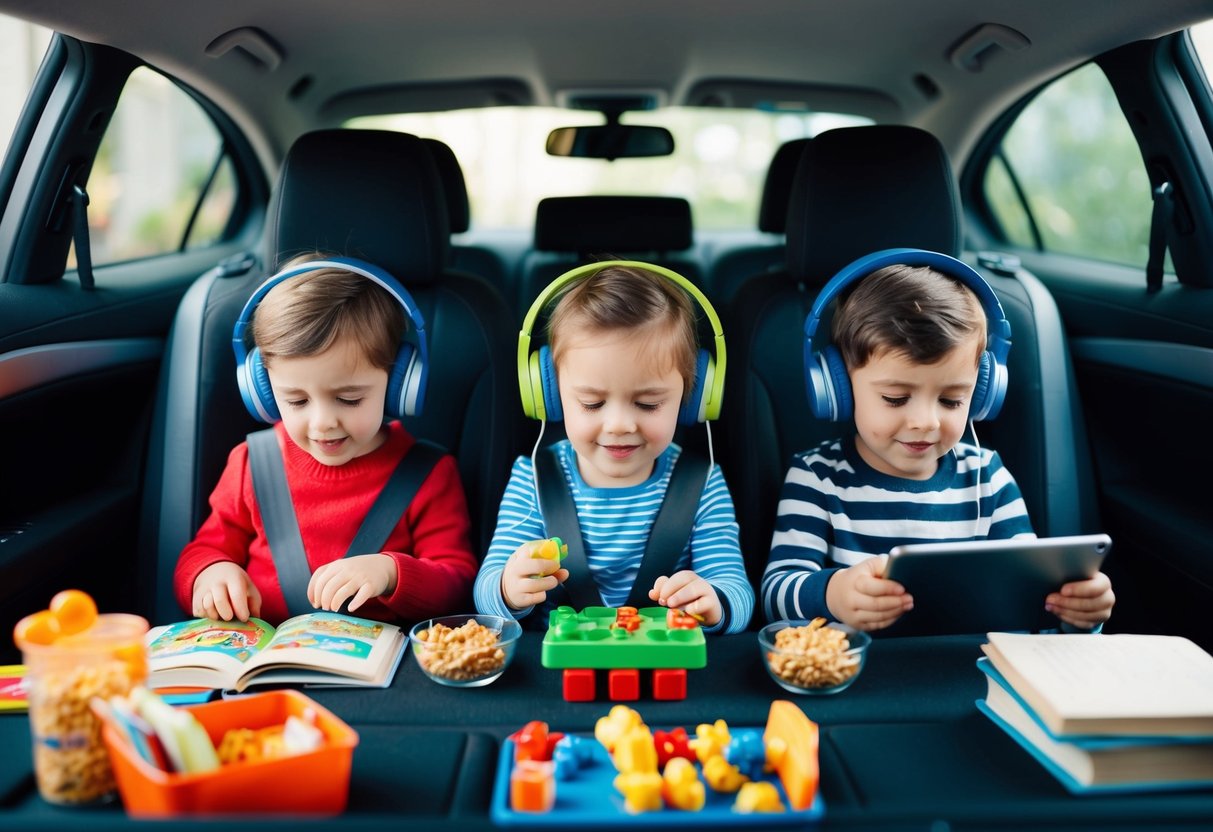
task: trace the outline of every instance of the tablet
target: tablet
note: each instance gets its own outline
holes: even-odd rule
[[[930,543],[896,546],[890,551],[885,576],[902,584],[914,599],[914,607],[893,625],[872,635],[915,635],[1001,631],[1031,631],[1059,626],[1058,619],[1044,610],[1044,598],[1065,583],[1095,576],[1111,546],[1111,538],[1105,534],[1047,538]]]

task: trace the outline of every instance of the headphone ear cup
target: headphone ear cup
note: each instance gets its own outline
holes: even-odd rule
[[[822,360],[825,367],[830,386],[832,405],[832,411],[829,418],[834,421],[845,421],[851,419],[853,412],[853,399],[849,376],[845,363],[840,353],[834,345],[830,344],[826,346],[822,352]]]
[[[691,426],[706,421],[705,404],[706,391],[711,388],[715,371],[714,361],[707,350],[700,349],[697,354],[694,382],[688,395],[680,406],[678,424],[685,426]]]
[[[842,421],[850,418],[852,410],[852,399],[849,378],[842,356],[833,345],[828,345],[820,352],[810,352],[805,360],[807,393],[811,412],[818,419],[829,421]]]
[[[260,421],[276,422],[281,419],[268,374],[258,348],[254,347],[245,358],[244,372],[247,390],[241,391],[247,394],[245,403],[252,415]]]
[[[974,389],[970,411],[970,420],[981,421],[994,418],[1000,410],[1005,397],[1008,381],[1006,368],[999,363],[991,351],[987,350],[982,353],[979,363],[977,381]]]
[[[424,367],[412,345],[406,342],[401,347],[389,373],[385,401],[385,413],[388,418],[398,419],[420,414],[424,392]]]
[[[563,414],[556,371],[549,347],[545,344],[538,351],[537,359],[540,385],[538,389],[542,398],[543,410],[548,421],[563,421]]]

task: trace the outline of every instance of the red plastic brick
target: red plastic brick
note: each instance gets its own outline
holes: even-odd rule
[[[640,689],[639,669],[613,669],[608,672],[608,680],[609,700],[614,701],[635,701],[639,699]]]
[[[576,702],[593,701],[596,695],[595,686],[595,671],[591,669],[564,669],[563,674],[563,696],[565,701]]]
[[[658,669],[653,671],[652,680],[653,700],[682,700],[686,698],[686,669]]]

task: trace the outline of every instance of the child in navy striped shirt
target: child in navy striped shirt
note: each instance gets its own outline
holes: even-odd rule
[[[573,495],[589,571],[605,606],[624,605],[639,571],[649,533],[665,497],[673,466],[681,451],[673,441],[681,403],[694,384],[697,352],[693,301],[670,279],[639,268],[610,266],[572,283],[553,309],[548,321],[548,343],[556,374],[567,439],[556,444],[559,467]],[[646,594],[654,602],[701,616],[706,632],[737,632],[747,627],[755,600],[744,569],[733,504],[718,465],[712,465],[701,495],[688,543],[671,575],[658,577]],[[549,534],[538,504],[532,458],[517,458],[500,509],[497,528],[474,586],[476,606],[481,612],[521,618],[554,603],[548,596],[569,575],[554,562],[531,559],[531,551]]]
[[[962,442],[986,338],[986,315],[976,294],[959,280],[931,268],[894,265],[872,272],[842,299],[832,323],[832,339],[845,364],[852,388],[855,436],[826,442],[793,458],[783,486],[769,558],[760,592],[768,619],[827,617],[867,631],[888,627],[914,604],[900,584],[883,578],[885,554],[897,544],[1035,536],[1018,487],[996,452]],[[1092,630],[1108,619],[1114,600],[1109,579],[1101,572],[1091,579],[1069,583],[1043,600],[1047,609],[1059,617],[1065,629]]]

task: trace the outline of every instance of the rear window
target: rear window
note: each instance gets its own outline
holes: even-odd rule
[[[786,141],[814,135],[830,128],[870,123],[869,119],[834,113],[797,113],[711,108],[675,108],[624,114],[621,122],[664,126],[675,135],[675,153],[669,157],[613,160],[549,157],[544,150],[548,132],[557,127],[605,123],[600,113],[553,108],[507,107],[432,113],[365,117],[349,121],[349,127],[397,130],[444,141],[455,151],[467,181],[474,229],[532,228],[537,204],[543,197],[586,195],[647,195],[684,197],[691,203],[696,229],[754,229],[766,168],[779,145]]]

